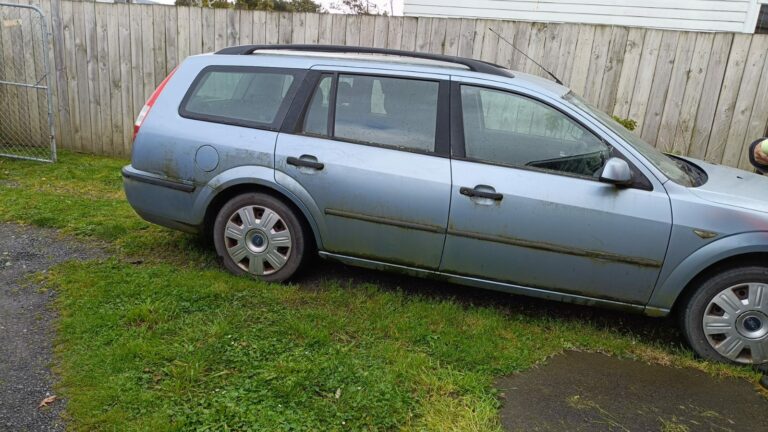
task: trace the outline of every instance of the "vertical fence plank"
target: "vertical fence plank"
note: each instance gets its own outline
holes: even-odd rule
[[[116,148],[120,147],[119,143],[113,143],[113,124],[112,117],[111,84],[112,77],[110,73],[109,45],[109,32],[108,21],[110,6],[98,2],[95,6],[95,26],[97,30],[96,36],[97,42],[96,50],[97,58],[98,80],[97,84],[100,101],[100,107],[97,113],[99,117],[101,128],[99,135],[98,141],[101,147],[101,154],[116,154]]]
[[[201,53],[206,53],[215,51],[216,30],[215,25],[215,9],[200,8],[201,18]]]
[[[154,59],[154,70],[152,90],[165,78],[167,69],[166,62],[166,52],[167,48],[165,27],[166,13],[171,7],[151,7],[152,13],[153,43],[153,48],[152,52]]]
[[[279,27],[278,44],[288,44],[292,43],[291,41],[293,21],[293,14],[284,12],[279,14]]]
[[[643,47],[643,43],[645,35],[645,29],[637,28],[632,28],[629,32],[625,49],[623,63],[617,87],[616,96],[612,113],[617,116],[623,118],[628,118],[633,93],[635,85]]]
[[[430,31],[429,37],[429,41],[428,52],[438,54],[442,54],[444,49],[446,32],[446,19],[438,19],[433,21]],[[495,59],[495,53],[494,56]]]
[[[179,64],[178,53],[178,8],[174,7],[168,7],[166,10],[166,20],[164,24],[165,30],[165,39],[166,43],[165,50],[165,75],[167,75]]]
[[[696,34],[691,32],[685,32],[680,35],[676,52],[670,80],[667,86],[668,89],[664,106],[662,113],[660,126],[656,140],[656,147],[665,152],[671,152],[673,148],[674,135],[679,119],[686,86],[691,70],[690,70],[696,39]]]
[[[623,66],[629,32],[628,28],[620,27],[613,27],[609,48],[608,48],[602,83],[598,98],[598,108],[607,112],[611,112],[615,104],[619,81]]]
[[[568,84],[575,93],[583,95],[586,88],[592,48],[595,35],[595,28],[591,26],[582,26],[579,32],[574,59],[573,67]]]
[[[305,43],[310,44],[319,44],[319,32],[320,14],[316,13],[307,13],[305,18],[304,39]]]
[[[653,82],[654,73],[659,54],[659,50],[663,33],[661,30],[651,29],[646,31],[641,57],[640,64],[637,74],[638,79],[635,84],[632,96],[629,112],[629,117],[637,122],[637,128],[635,132],[640,135],[644,123],[648,100]]]
[[[722,161],[735,105],[752,38],[751,35],[738,34],[734,38],[727,64],[725,75],[723,79],[716,111],[705,156],[705,160],[716,163]]]
[[[361,17],[360,38],[360,46],[370,47],[373,46],[374,39],[375,21],[375,17],[371,15],[365,15]]]
[[[189,48],[188,55],[195,55],[203,52],[203,12],[202,8],[196,7],[191,7],[189,10],[189,28],[188,32],[189,36]],[[184,29],[180,24],[180,32]]]
[[[255,44],[262,44],[266,43],[266,32],[267,28],[266,24],[267,16],[266,12],[260,11],[254,11],[253,14],[253,32],[252,30],[253,42]]]
[[[357,15],[350,15],[346,17],[345,40],[345,45],[352,46],[360,46],[360,40],[361,17]]]
[[[77,89],[79,112],[79,119],[81,126],[81,139],[79,145],[75,150],[82,151],[92,151],[93,133],[91,125],[87,61],[85,15],[83,12],[83,7],[84,3],[74,3],[72,9],[74,20],[74,38],[76,62],[77,85]]]
[[[340,32],[334,32],[334,19],[337,19],[329,14],[323,14],[319,16],[318,23],[318,44],[330,44],[334,43],[333,35]]]
[[[227,46],[227,9],[214,9],[214,37],[213,50],[216,51],[223,49]]]
[[[746,151],[745,144],[746,140],[751,141],[761,136],[747,137],[747,130],[752,112],[758,87],[768,51],[768,35],[753,35],[751,44],[734,107],[731,123],[725,144],[724,153],[720,163],[731,166],[738,166],[742,156]]]
[[[724,77],[733,40],[733,34],[720,33],[715,36],[702,91],[702,95],[697,112],[689,148],[688,154],[695,158],[704,159],[706,154],[722,83]]]
[[[612,33],[612,28],[609,26],[598,26],[596,29],[589,61],[589,66],[584,94],[583,95],[589,102],[597,106],[599,101],[600,92],[605,71],[605,66]]]
[[[177,51],[177,64],[182,62],[187,57],[190,55],[190,48],[192,35],[190,11],[190,7],[182,6],[184,7],[177,7],[176,35]]]
[[[373,30],[373,46],[379,48],[387,48],[388,25],[390,18],[383,16],[377,16],[375,18]]]
[[[675,129],[672,147],[672,152],[678,154],[687,154],[693,131],[697,109],[702,96],[702,90],[706,76],[707,64],[709,63],[714,37],[714,33],[700,33],[696,35],[696,40],[688,80],[686,85],[677,125]]]
[[[226,9],[226,27],[227,31],[226,36],[226,46],[234,46],[238,44],[239,38],[239,17],[240,11],[235,9]]]
[[[133,84],[131,65],[132,55],[131,50],[129,5],[124,4],[118,4],[116,10],[118,33],[119,78],[121,102],[120,110],[122,123],[122,154],[126,155],[130,154],[130,147],[132,143],[133,127],[133,103],[132,82]]]
[[[240,10],[239,13],[239,39],[238,43],[242,45],[252,44],[253,36],[252,37],[253,27],[253,13],[248,10]]]
[[[387,39],[387,43],[386,47],[392,49],[400,49],[401,47],[403,28],[403,22],[404,22],[402,17],[394,17],[389,20]]]

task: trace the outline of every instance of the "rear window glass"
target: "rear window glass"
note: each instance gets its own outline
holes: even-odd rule
[[[206,68],[195,81],[183,104],[181,115],[202,120],[256,126],[274,126],[288,95],[292,93],[297,81],[294,73],[274,70],[246,67]]]

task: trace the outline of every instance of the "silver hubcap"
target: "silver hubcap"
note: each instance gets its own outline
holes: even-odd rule
[[[291,234],[286,223],[271,209],[260,206],[247,206],[236,211],[228,220],[225,230],[225,245],[230,258],[241,268],[251,274],[259,276],[269,275],[279,270],[287,263],[292,247],[292,241]]]
[[[759,283],[745,283],[728,288],[716,295],[707,306],[703,319],[703,329],[709,343],[718,353],[736,362],[748,364],[757,364],[768,362],[768,285]]]

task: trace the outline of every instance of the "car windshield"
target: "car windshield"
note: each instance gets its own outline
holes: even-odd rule
[[[672,181],[687,187],[694,186],[696,182],[690,173],[691,168],[683,160],[674,158],[663,153],[649,144],[614,120],[611,116],[594,107],[585,100],[572,92],[569,92],[564,98],[589,114],[599,122],[613,131],[640,153],[651,163]]]

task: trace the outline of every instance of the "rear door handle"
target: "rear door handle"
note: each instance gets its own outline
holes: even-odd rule
[[[291,157],[287,157],[287,164],[292,165],[298,167],[305,167],[320,170],[324,169],[324,164],[319,162],[312,156],[306,155],[302,155],[301,158]],[[316,160],[308,159],[312,158]]]
[[[477,189],[478,188],[460,187],[460,194],[470,197],[485,198],[491,199],[497,201],[501,201],[503,198],[503,194],[492,191],[488,191]]]

